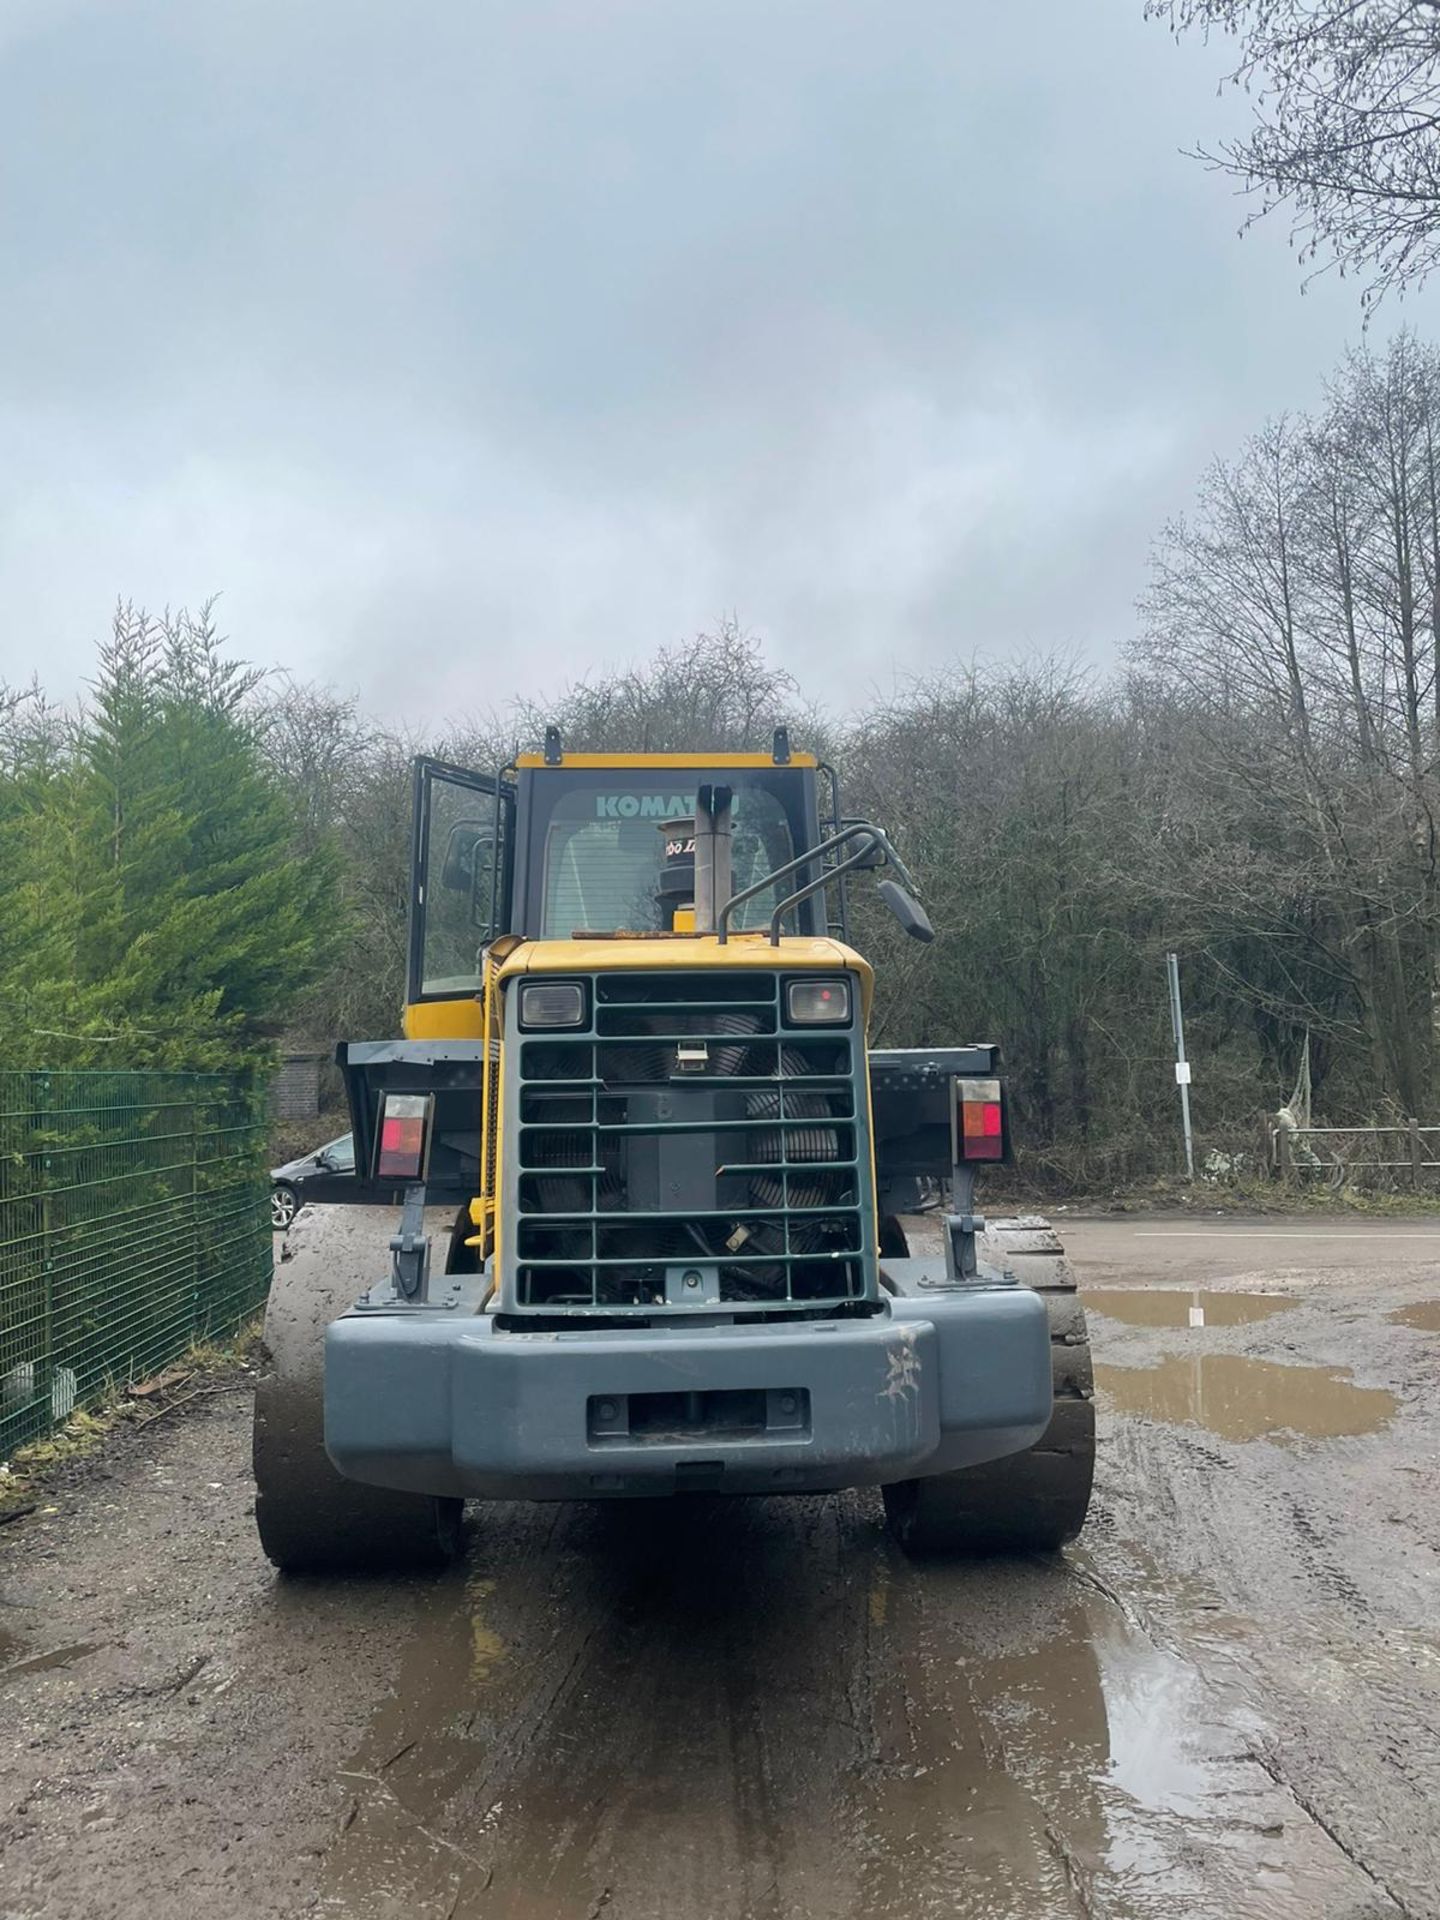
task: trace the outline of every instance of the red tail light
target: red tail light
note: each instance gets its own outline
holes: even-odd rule
[[[376,1179],[418,1181],[425,1177],[433,1096],[388,1093],[382,1096],[376,1158]]]
[[[1004,1158],[1005,1135],[1002,1086],[997,1079],[960,1080],[958,1107],[959,1124],[957,1146],[959,1160],[999,1160]]]

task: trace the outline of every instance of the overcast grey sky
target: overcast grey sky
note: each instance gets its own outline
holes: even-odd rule
[[[1240,238],[1233,190],[1178,152],[1240,111],[1214,98],[1225,49],[1174,41],[1126,0],[445,0],[0,0],[0,674],[73,691],[117,593],[159,606],[223,591],[222,621],[246,656],[359,689],[369,705],[421,722],[648,652],[734,609],[814,693],[843,705],[872,683],[962,655],[1073,647],[1103,662],[1130,633],[1151,535],[1186,500],[1203,466],[1280,408],[1306,406],[1360,325],[1355,287],[1329,280],[1306,293],[1280,225]],[[1436,302],[1424,295],[1403,312],[1424,331]]]

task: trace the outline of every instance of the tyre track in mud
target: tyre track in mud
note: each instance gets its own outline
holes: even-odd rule
[[[1199,1679],[1181,1657],[1164,1654],[1064,1565],[915,1571],[889,1550],[865,1501],[821,1501],[808,1539],[797,1544],[788,1507],[752,1504],[682,1514],[674,1531],[636,1512],[575,1514],[567,1548],[578,1562],[625,1570],[560,1689],[523,1672],[507,1687],[500,1670],[536,1598],[498,1556],[451,1591],[452,1612],[414,1647],[440,1678],[443,1707],[410,1665],[371,1745],[372,1767],[394,1752],[378,1826],[363,1812],[343,1831],[322,1872],[320,1910],[370,1919],[402,1910],[553,1916],[603,1908],[642,1920],[667,1914],[1144,1914],[1175,1911],[1224,1914],[1310,1912],[1345,1879],[1342,1859],[1271,1783],[1243,1736],[1221,1716],[1205,1721]],[[393,1806],[406,1807],[442,1850],[418,1910],[414,1870],[395,1873]],[[1160,1722],[1136,1750],[1139,1727],[1113,1727],[1114,1693],[1149,1685]],[[1257,1858],[1303,1893],[1243,1905]],[[1132,1770],[1158,1766],[1169,1778],[1114,1787],[1107,1775],[1119,1748]],[[477,1758],[460,1788],[444,1780],[444,1755],[473,1740]],[[1394,1912],[1355,1874],[1342,1912]],[[1216,1858],[1197,1876],[1189,1859],[1197,1822],[1217,1844]],[[466,1688],[467,1629],[484,1651]],[[1114,1861],[1111,1826],[1124,1833],[1125,1859]],[[479,1726],[466,1694],[489,1707]]]
[[[1242,1443],[1133,1416],[1107,1415],[1097,1518],[1083,1551],[1054,1562],[914,1567],[890,1546],[874,1498],[480,1510],[464,1566],[444,1581],[274,1582],[252,1544],[243,1395],[222,1396],[142,1446],[125,1435],[0,1547],[0,1911],[18,1917],[329,1914],[340,1920],[575,1920],[797,1920],[809,1916],[1280,1920],[1440,1913],[1432,1811],[1440,1785],[1440,1649],[1434,1644],[1436,1431],[1424,1392],[1440,1340],[1390,1326],[1382,1289],[1362,1306],[1315,1297],[1271,1326],[1216,1330],[1215,1346],[1347,1366],[1399,1395],[1401,1417],[1377,1435],[1304,1445]],[[1099,1322],[1097,1345],[1114,1364],[1149,1366],[1169,1337]],[[70,1645],[74,1659],[4,1677],[3,1668]]]

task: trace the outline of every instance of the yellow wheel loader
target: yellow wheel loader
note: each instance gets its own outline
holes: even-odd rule
[[[279,1261],[265,1325],[271,1370],[258,1391],[254,1448],[259,1538],[275,1565],[291,1571],[439,1564],[458,1549],[464,1501],[800,1493],[878,1485],[894,1535],[913,1552],[1054,1549],[1080,1530],[1094,1457],[1090,1368],[1082,1313],[1058,1243],[1042,1220],[984,1221],[974,1208],[975,1173],[1009,1155],[1004,1089],[993,1044],[869,1051],[872,969],[849,941],[847,888],[865,876],[915,938],[932,929],[884,829],[842,816],[837,778],[777,731],[769,754],[568,753],[552,728],[543,747],[492,778],[423,758],[416,765],[409,978],[403,1040],[342,1044],[356,1150],[355,1202],[302,1209]],[[901,1220],[939,1194],[933,1250],[911,1252]]]

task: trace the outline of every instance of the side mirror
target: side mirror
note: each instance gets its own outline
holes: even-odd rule
[[[493,837],[482,824],[472,821],[461,821],[452,826],[448,835],[441,873],[441,884],[450,891],[467,892],[472,891],[477,852],[483,841],[493,841]]]
[[[885,847],[878,842],[872,840],[865,848],[863,855],[855,860],[854,871],[882,869],[888,861]],[[839,823],[841,830],[871,824],[858,818],[844,818]],[[854,852],[858,842],[852,842],[845,854]]]
[[[877,882],[877,892],[885,905],[908,935],[924,943],[934,941],[934,929],[923,907],[915,897],[896,880],[887,878]]]
[[[450,831],[441,872],[441,883],[446,889],[466,894],[469,900],[469,918],[473,927],[486,929],[488,939],[495,865],[499,857],[499,845],[495,831],[474,822],[458,822]]]

